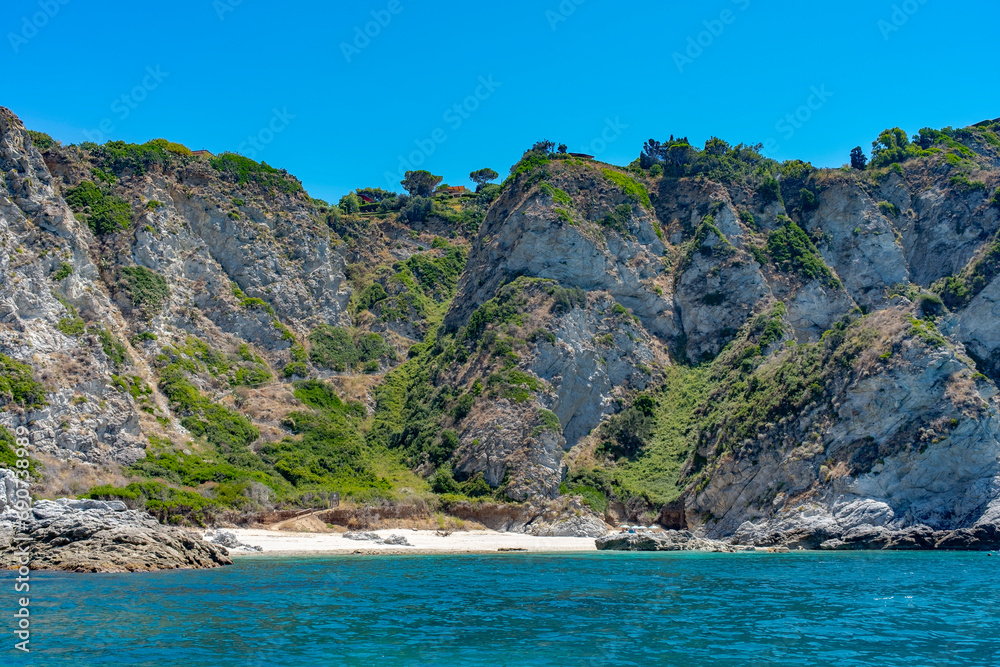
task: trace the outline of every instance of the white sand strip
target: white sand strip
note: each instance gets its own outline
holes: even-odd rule
[[[495,553],[501,550],[522,550],[530,552],[567,552],[596,550],[594,538],[574,537],[540,537],[522,534],[483,530],[454,532],[446,536],[427,530],[391,529],[364,532],[376,533],[382,538],[399,535],[404,537],[411,546],[382,544],[369,540],[354,540],[345,538],[342,533],[312,533],[277,531],[258,529],[230,529],[242,543],[261,547],[264,555],[331,554],[360,553]],[[232,555],[244,555],[235,551]]]

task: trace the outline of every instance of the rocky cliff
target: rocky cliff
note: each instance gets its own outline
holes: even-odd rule
[[[129,509],[120,501],[75,500],[63,498],[56,501],[40,500],[26,510],[16,493],[19,486],[10,471],[0,470],[0,567],[12,569],[28,564],[32,570],[64,570],[82,572],[127,572],[175,569],[209,568],[232,564],[226,550],[205,541],[195,533],[161,525],[149,514]]]
[[[288,173],[230,154],[202,157],[169,142],[67,146],[30,133],[5,109],[0,114],[0,234],[0,352],[12,378],[0,421],[9,428],[29,425],[43,493],[119,498],[186,521],[207,521],[220,512],[325,501],[333,491],[355,498],[534,501],[572,495],[607,521],[638,520],[759,545],[890,544],[923,530],[932,544],[991,544],[1000,518],[997,417],[1000,348],[994,303],[1000,296],[1000,123],[879,135],[868,168],[817,169],[798,160],[777,164],[752,147],[712,139],[700,150],[681,140],[648,143],[640,159],[625,168],[551,152],[544,144],[529,150],[503,183],[456,201],[448,194],[408,197],[369,188],[335,206],[310,198]]]

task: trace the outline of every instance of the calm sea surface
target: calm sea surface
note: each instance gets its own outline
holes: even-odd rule
[[[598,553],[581,555],[504,554],[481,556],[351,556],[296,558],[241,558],[235,566],[216,570],[124,575],[31,574],[31,655],[12,651],[11,616],[16,602],[11,585],[3,584],[5,618],[0,665],[271,665],[749,665],[996,665],[1000,657],[1000,557],[976,553],[874,553],[710,554]]]

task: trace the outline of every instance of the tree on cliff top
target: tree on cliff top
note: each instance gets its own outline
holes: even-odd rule
[[[867,158],[860,146],[857,146],[852,149],[850,154],[851,168],[858,170],[865,170],[867,163]]]
[[[499,174],[495,170],[488,168],[484,168],[472,172],[468,175],[470,179],[477,184],[476,192],[480,192],[489,182],[498,178]]]
[[[443,180],[442,176],[433,175],[428,171],[424,170],[406,171],[401,184],[412,196],[418,196],[427,197],[431,195],[439,183]]]

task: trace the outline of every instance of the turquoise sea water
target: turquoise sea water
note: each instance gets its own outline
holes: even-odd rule
[[[1000,558],[979,553],[850,553],[734,554],[594,553],[581,555],[346,556],[299,558],[241,558],[235,566],[215,570],[123,575],[31,574],[32,654],[18,655],[7,630],[0,665],[371,665],[908,665],[992,665],[1000,658]],[[4,608],[13,610],[14,594],[9,589]]]

